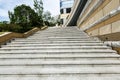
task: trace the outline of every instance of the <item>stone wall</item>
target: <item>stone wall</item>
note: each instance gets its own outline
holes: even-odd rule
[[[12,39],[17,38],[24,38],[28,37],[36,32],[40,30],[43,30],[47,28],[48,27],[42,27],[41,29],[37,28],[35,28],[29,31],[22,34],[23,33],[20,33],[8,32],[2,35],[0,35],[0,44],[2,44]]]
[[[81,29],[88,33],[91,36],[99,36],[99,38],[102,38],[104,40],[112,40],[112,37],[114,37],[114,40],[119,40],[118,37],[120,37],[120,32],[119,34],[120,30],[120,0],[88,0],[88,1],[83,10],[83,11],[79,17],[78,21],[77,22],[77,26]],[[116,35],[115,35],[116,33],[118,34]],[[112,36],[113,34],[114,34],[114,36]]]

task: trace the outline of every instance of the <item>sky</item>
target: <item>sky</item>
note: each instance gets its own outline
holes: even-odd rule
[[[31,6],[33,9],[33,0],[0,0],[0,21],[9,21],[8,12],[8,10],[13,11],[14,7],[16,7],[18,5],[25,4]],[[45,11],[50,11],[52,15],[53,16],[58,15],[60,13],[59,10],[60,9],[59,6],[59,0],[43,0],[44,10]]]

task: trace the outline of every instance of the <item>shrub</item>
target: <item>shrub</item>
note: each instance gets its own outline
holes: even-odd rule
[[[10,32],[17,32],[21,33],[22,31],[22,27],[18,25],[14,24],[0,24],[0,32],[7,32],[5,31]]]

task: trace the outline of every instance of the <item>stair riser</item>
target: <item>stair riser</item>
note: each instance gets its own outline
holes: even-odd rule
[[[111,48],[30,48],[24,49],[26,48],[22,49],[0,49],[0,51],[10,51],[14,50],[12,51],[17,50],[32,50],[30,49],[35,50],[95,50],[93,49],[100,50],[107,50]]]
[[[63,68],[64,67],[65,68],[70,66],[74,68],[75,67],[120,67],[120,65],[118,64],[112,64],[114,65],[108,64],[63,64],[65,65],[60,64],[62,65],[58,64],[60,65],[54,64],[56,65],[52,64],[41,64],[43,65],[39,64],[28,64],[30,65],[26,64],[28,65],[24,64],[19,65],[15,64],[17,65],[13,65],[9,64],[11,65],[0,65],[0,68],[6,68],[10,67],[13,68],[14,67],[19,68],[23,67],[22,68],[26,67],[27,68],[52,68],[56,67],[54,68]],[[54,66],[54,67],[53,67],[53,66]]]
[[[32,47],[35,47],[35,46],[103,46],[102,44],[98,44],[96,43],[96,44],[88,44],[86,43],[86,44],[76,44],[75,42],[74,44],[70,44],[69,42],[68,44],[62,44],[62,43],[61,44],[14,44],[14,45],[11,44],[10,45],[5,45],[5,46],[32,46]],[[4,46],[4,45],[3,45]]]
[[[95,61],[100,60],[119,60],[120,58],[120,57],[96,57],[98,58],[94,57],[76,57],[78,56],[74,57],[63,57],[65,56],[61,57],[28,57],[27,56],[25,57],[26,56],[22,57],[17,56],[19,57],[15,56],[17,57],[13,57],[9,56],[11,57],[0,57],[0,60],[10,60],[8,59],[13,60],[39,60],[44,61],[42,60],[47,61],[58,61],[71,60],[78,60],[79,61],[84,60],[82,61],[87,60],[97,60]]]
[[[84,40],[92,40],[90,39],[100,41],[97,39],[91,38],[85,37],[87,38],[55,38],[43,37],[39,38],[41,37],[34,38],[33,36],[33,38],[29,38],[23,39],[25,38],[15,39],[17,38],[13,39],[16,41],[20,41],[31,40],[47,40],[45,41],[50,40],[56,40],[54,41],[59,40],[57,41],[62,40],[77,40],[75,41]]]
[[[12,59],[8,60],[1,60],[0,62],[0,66],[10,66],[15,65],[13,66],[18,65],[22,65],[20,66],[25,65],[23,66],[28,65],[53,65],[54,68],[54,65],[116,65],[120,65],[120,64],[119,60],[89,60],[91,61],[85,60],[80,61],[74,60],[75,61],[71,60],[66,60],[62,61],[64,60],[59,61],[55,60],[57,61],[52,61],[51,59],[51,61],[36,59],[39,61],[37,61],[34,59],[28,59],[24,60],[23,58],[23,60],[19,59],[17,60]],[[80,69],[79,66],[78,68]],[[68,66],[70,67],[72,66]],[[108,66],[110,67],[112,66]],[[113,66],[115,67],[117,66]],[[118,66],[117,68],[119,68]]]
[[[96,53],[90,53],[92,54],[88,53],[89,54],[85,53],[87,54],[83,53],[84,54],[80,53],[82,54],[76,53],[72,54],[68,53],[64,54],[28,54],[22,53],[24,54],[20,53],[22,54],[0,54],[0,58],[74,58],[72,57],[77,58],[98,58],[96,59],[101,58],[120,58],[120,56],[116,54],[107,53],[109,54],[104,53],[100,54],[102,53],[97,53],[97,56]]]
[[[65,74],[63,74],[59,75],[61,74],[52,75],[48,74],[50,75],[23,75],[25,76],[21,75],[14,75],[8,76],[10,75],[4,76],[6,75],[0,75],[3,77],[0,77],[1,80],[16,80],[20,78],[20,80],[74,80],[72,79],[77,80],[120,80],[119,75],[120,77],[120,74],[107,74],[106,77],[104,73],[104,75],[100,74],[102,75],[98,74],[67,74],[69,75]]]
[[[87,51],[82,52],[84,51],[70,51],[72,52],[68,51],[51,51],[53,52],[45,51],[40,52],[42,51],[37,52],[39,51],[30,51],[32,52],[28,51],[24,51],[26,50],[22,51],[18,50],[20,51],[3,51],[5,52],[1,51],[0,52],[2,54],[69,54],[67,53],[72,54],[77,54],[75,53],[79,54],[78,53],[82,55],[83,54],[87,54],[85,55],[89,54],[93,54],[91,53],[96,54],[94,53],[98,54],[102,53],[100,54],[105,53],[105,54],[109,53],[107,54],[112,53],[116,53],[114,52],[107,52],[103,51],[105,52],[100,51],[102,52],[96,51],[89,51],[91,52]]]
[[[57,43],[49,42],[42,42],[40,43],[9,43],[11,44],[8,43],[7,45],[22,45],[22,44],[26,45],[30,45],[41,44],[46,44],[46,43],[50,44],[54,43],[52,44],[65,44],[62,42],[63,43],[55,42]],[[72,42],[73,43],[66,42],[69,44],[77,44],[86,45],[90,46],[88,45],[100,45],[102,44],[94,43],[85,43],[87,44],[80,43],[76,42],[78,43],[74,42],[76,43]]]
[[[68,49],[59,50],[53,49],[49,50],[45,49],[47,50],[21,50],[17,51],[19,50],[5,51],[0,51],[0,53],[6,53],[4,52],[9,53],[113,53],[117,52],[112,50],[107,49],[105,50],[106,49],[101,50],[97,49],[99,50],[95,49],[93,50],[89,49],[85,50],[86,49],[74,49],[68,50],[70,49],[66,50]]]
[[[36,42],[30,41],[15,41],[10,43],[101,43],[103,42],[95,41],[41,41],[43,42],[37,41]]]
[[[33,40],[38,41],[42,41],[43,40],[48,41],[46,40],[55,41],[99,41],[101,40],[91,39],[51,39],[47,38],[43,39],[44,38],[40,38],[36,39],[34,38],[32,39],[26,39],[27,42],[28,41],[35,41]],[[25,41],[25,40],[15,40],[18,41]]]
[[[33,44],[38,43],[36,44],[43,43],[79,43],[77,44],[82,43],[102,43],[100,42],[87,42],[83,41],[85,42],[77,41],[47,41],[37,42],[33,42],[25,41],[23,42],[12,42],[9,44],[31,44],[29,43]]]
[[[52,68],[44,68],[46,67],[41,68],[37,67],[39,68],[34,68],[28,67],[30,68],[20,67],[22,68],[18,67],[20,68],[15,67],[17,68],[11,67],[12,68],[8,67],[9,68],[4,67],[2,68],[1,69],[0,75],[39,75],[37,74],[41,75],[40,74],[44,75],[47,74],[45,75],[52,74],[50,75],[54,74],[52,75],[61,74],[120,74],[119,68],[120,69],[119,67],[93,67],[95,68],[91,67],[79,67],[81,68],[77,67],[67,67],[63,68],[65,67],[59,68],[54,68],[56,67]]]
[[[98,49],[98,48],[103,49],[101,48],[105,49],[108,48],[106,49],[111,49],[111,47],[103,46],[81,46],[77,45],[79,46],[75,45],[77,46],[45,46],[47,47],[42,46],[32,47],[33,46],[25,47],[26,46],[20,47],[16,47],[12,46],[14,47],[10,46],[12,47],[7,47],[7,46],[0,48],[3,49],[24,49],[28,48],[26,49],[34,48],[32,49],[37,48],[35,49],[39,48],[43,48],[50,49],[48,48],[53,49],[61,49],[66,48],[64,49],[69,48],[74,48],[72,49],[77,48],[82,49],[86,48],[86,49],[90,48],[93,49],[91,48]]]

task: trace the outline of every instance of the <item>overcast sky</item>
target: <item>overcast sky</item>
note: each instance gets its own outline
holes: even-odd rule
[[[33,0],[0,0],[0,21],[8,20],[7,21],[9,20],[8,15],[8,10],[13,11],[14,7],[17,5],[25,4],[31,6],[33,9]],[[47,10],[51,12],[53,16],[54,15],[58,15],[59,13],[59,0],[43,0],[44,6],[44,11],[48,11]]]

